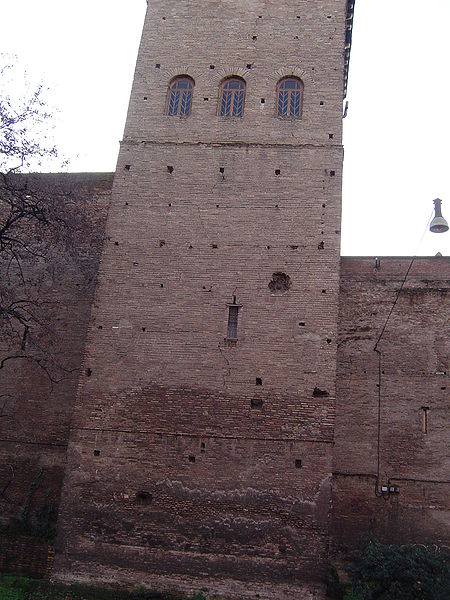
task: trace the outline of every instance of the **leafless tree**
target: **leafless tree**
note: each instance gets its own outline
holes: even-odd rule
[[[4,91],[0,96],[0,366],[0,372],[10,361],[30,361],[39,367],[47,376],[50,387],[62,376],[65,366],[60,364],[43,340],[51,334],[51,324],[47,319],[49,306],[53,301],[46,295],[41,293],[44,275],[51,271],[53,254],[64,245],[70,249],[71,225],[74,219],[75,203],[69,190],[57,190],[48,184],[48,179],[30,173],[31,169],[40,169],[42,165],[54,165],[58,158],[58,150],[51,142],[51,115],[44,97],[45,90],[41,84],[31,90],[25,87],[22,97],[13,99],[9,93]],[[7,65],[0,68],[0,87],[14,69],[14,65]]]

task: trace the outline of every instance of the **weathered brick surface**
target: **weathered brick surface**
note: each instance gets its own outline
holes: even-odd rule
[[[34,520],[34,512],[48,493],[49,501],[58,505],[63,475],[71,419],[97,270],[112,182],[112,174],[42,174],[30,176],[29,187],[39,185],[52,197],[56,197],[62,202],[77,203],[76,210],[67,210],[68,227],[59,232],[50,230],[45,240],[37,241],[30,235],[30,246],[36,254],[45,254],[45,259],[36,260],[35,253],[25,257],[21,264],[28,291],[27,296],[19,284],[16,299],[36,298],[40,304],[30,306],[37,319],[30,323],[30,336],[35,344],[24,349],[8,344],[8,339],[0,339],[0,355],[2,359],[16,354],[43,357],[50,376],[34,362],[24,359],[9,360],[0,371],[0,523],[4,524],[21,515],[32,483],[39,477],[39,485],[31,497],[30,515]],[[61,244],[52,246],[52,235],[69,236],[67,250],[63,252]],[[10,280],[1,282],[6,286],[17,281],[10,268]]]
[[[342,157],[341,134],[345,1],[203,2],[151,2],[144,28],[124,138],[118,161],[110,213],[74,417],[64,493],[55,576],[61,579],[110,577],[113,567],[116,579],[182,588],[205,587],[231,597],[322,597],[327,543],[334,414]],[[279,120],[274,112],[277,80],[288,73],[299,73],[305,85],[302,120]],[[248,81],[244,118],[228,119],[216,115],[220,79],[234,72]],[[164,116],[167,87],[173,75],[187,73],[196,80],[192,112],[188,120]],[[228,303],[235,297],[240,306],[237,344],[226,341]],[[276,271],[288,273],[293,286],[283,295],[273,295],[267,285]]]
[[[4,535],[0,537],[0,572],[17,574],[22,573],[30,577],[38,579],[48,579],[50,575],[53,561],[54,553],[53,549],[46,541],[25,536],[19,536],[9,537]]]
[[[449,543],[449,514],[450,458],[448,440],[449,389],[448,384],[450,263],[448,257],[416,258],[378,347],[381,353],[381,380],[379,374],[378,356],[373,350],[410,263],[410,258],[381,258],[380,267],[375,269],[375,258],[344,258],[341,262],[341,279],[333,497],[333,539],[335,548],[347,550],[363,533],[370,532],[390,541]],[[400,492],[379,498],[375,493],[378,468],[378,385],[381,381],[379,475],[379,488],[383,485],[397,486]],[[423,432],[423,407],[428,407],[428,433]]]
[[[94,303],[92,297],[112,183],[110,175],[47,176],[50,185],[69,186],[83,202],[86,231],[78,222],[71,252],[54,251],[51,270],[36,261],[26,267],[51,303],[46,316],[53,334],[42,339],[71,372],[49,392],[48,380],[40,370],[21,365],[2,370],[1,393],[10,394],[0,407],[0,502],[2,523],[20,515],[32,484],[42,469],[41,484],[33,496],[32,511],[48,493],[59,503],[63,469],[67,459],[54,578],[66,581],[93,580],[189,591],[205,589],[225,597],[324,599],[323,577],[330,540],[335,554],[347,551],[362,533],[370,532],[390,541],[431,541],[449,544],[449,458],[444,416],[448,413],[448,258],[416,259],[381,341],[381,389],[378,358],[373,349],[411,259],[383,258],[376,271],[374,258],[339,258],[342,156],[341,127],[345,1],[151,1],[140,48],[126,129],[118,163]],[[280,77],[293,73],[302,77],[305,87],[302,120],[280,120],[275,115],[275,88]],[[224,119],[216,115],[220,79],[235,73],[248,82],[244,118]],[[164,115],[168,83],[174,75],[187,73],[195,80],[192,115],[182,120]],[[240,306],[237,343],[226,340],[228,307],[234,296]],[[273,295],[267,285],[276,271],[290,275],[292,285],[284,295]],[[42,566],[44,554],[16,552],[15,564]],[[399,492],[380,498],[381,485],[399,487]],[[11,546],[4,542],[0,554],[11,563]],[[428,407],[428,433],[423,432],[423,407]],[[378,390],[381,394],[379,453],[378,448]]]

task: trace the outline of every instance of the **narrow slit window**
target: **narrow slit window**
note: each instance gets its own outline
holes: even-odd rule
[[[170,116],[175,116],[186,117],[190,115],[191,110],[192,98],[194,83],[192,79],[188,77],[178,77],[172,81],[169,88],[169,92],[167,110],[167,114]]]
[[[220,116],[239,117],[243,116],[245,93],[245,83],[243,79],[237,78],[229,78],[224,81],[221,86],[220,101]]]
[[[429,407],[422,407],[422,430],[424,434],[428,434],[429,422]]]
[[[278,83],[278,95],[277,113],[279,117],[300,117],[302,112],[303,90],[303,82],[298,78],[285,78]]]
[[[230,305],[229,308],[228,320],[227,337],[229,339],[237,339],[238,325],[238,321],[239,305]]]

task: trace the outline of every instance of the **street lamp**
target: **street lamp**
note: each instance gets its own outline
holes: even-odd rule
[[[434,233],[443,233],[449,230],[448,223],[442,215],[441,210],[441,206],[442,200],[438,198],[433,201],[435,206],[435,215],[430,225],[430,231]]]

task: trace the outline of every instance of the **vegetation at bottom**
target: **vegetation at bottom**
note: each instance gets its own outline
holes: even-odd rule
[[[435,546],[413,545],[386,545],[374,540],[365,540],[360,543],[352,558],[351,562],[345,569],[347,576],[347,582],[342,582],[336,569],[331,565],[328,576],[328,597],[334,600],[450,600],[450,553],[445,549]]]
[[[447,550],[436,546],[410,545],[397,546],[383,544],[375,540],[367,540],[360,543],[350,562],[345,568],[345,574],[341,579],[337,570],[332,565],[329,570],[327,595],[330,600],[450,600],[450,554]],[[151,591],[143,589],[127,590],[119,588],[101,588],[78,585],[67,586],[52,584],[46,581],[11,575],[0,575],[0,600],[207,600],[202,593],[189,596],[164,592]]]
[[[117,588],[100,588],[78,585],[67,586],[52,584],[46,581],[11,575],[0,575],[0,600],[206,600],[205,596],[199,593],[191,596],[138,589],[128,591]]]

